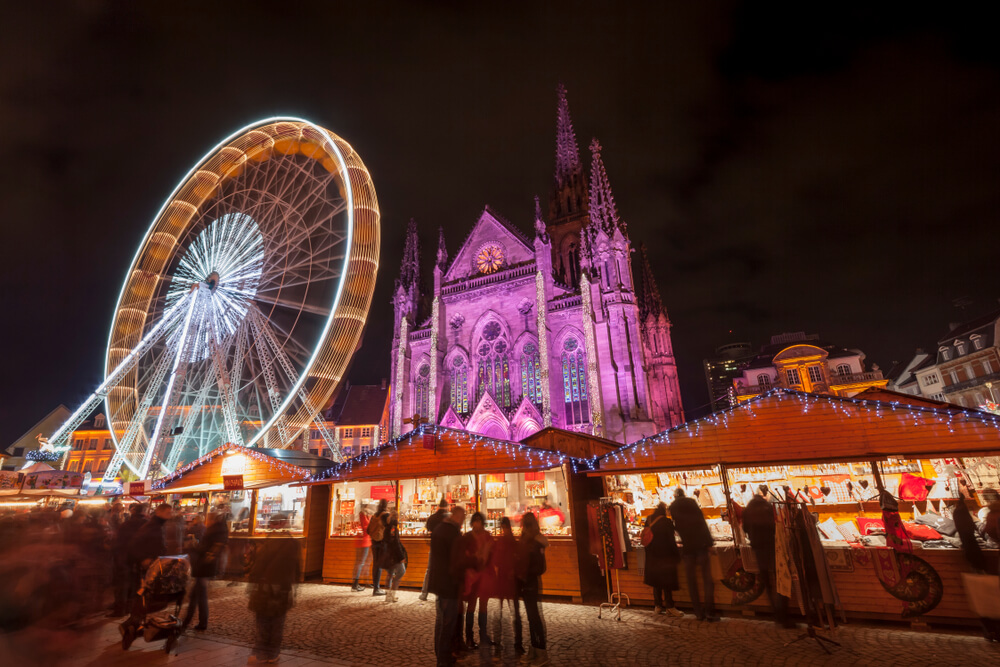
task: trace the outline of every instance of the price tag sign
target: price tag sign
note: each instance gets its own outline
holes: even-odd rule
[[[238,475],[223,475],[223,485],[225,490],[240,490],[244,489],[244,485],[243,474]]]
[[[136,482],[134,481],[128,483],[128,494],[134,496],[141,496],[146,494],[145,481],[140,481]]]

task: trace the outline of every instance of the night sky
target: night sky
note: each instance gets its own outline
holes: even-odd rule
[[[439,226],[443,224],[452,256],[486,203],[529,232],[535,193],[548,200],[554,166],[556,86],[565,83],[581,150],[597,135],[620,212],[635,244],[647,242],[671,321],[685,408],[694,416],[709,401],[700,362],[717,345],[740,339],[761,345],[775,332],[806,330],[842,346],[860,348],[885,370],[946,333],[949,324],[996,308],[1000,146],[1000,52],[991,21],[950,5],[851,8],[851,3],[826,4],[837,13],[819,13],[810,3],[676,3],[657,9],[642,3],[380,3],[270,3],[99,2],[7,2],[0,31],[0,260],[3,358],[0,444],[5,446],[61,401],[72,408],[98,384],[115,300],[135,250],[157,210],[183,174],[215,143],[246,123],[275,114],[301,115],[340,134],[358,150],[373,174],[383,215],[382,268],[363,350],[350,375],[355,382],[375,382],[389,373],[390,297],[409,217],[418,220],[427,271]]]

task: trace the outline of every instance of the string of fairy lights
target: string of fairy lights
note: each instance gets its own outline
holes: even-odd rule
[[[178,469],[171,474],[153,481],[150,485],[151,490],[163,490],[165,486],[198,467],[208,463],[220,456],[224,456],[236,452],[240,453],[267,467],[271,472],[282,472],[301,479],[309,477],[309,471],[301,467],[286,463],[275,458],[258,449],[242,447],[231,443],[227,443]]]

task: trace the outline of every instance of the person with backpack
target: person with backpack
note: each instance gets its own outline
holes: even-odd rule
[[[680,555],[674,535],[675,529],[673,522],[667,515],[667,505],[661,501],[647,519],[642,533],[641,540],[645,553],[644,583],[653,588],[654,611],[658,614],[668,614],[679,619],[684,613],[676,608],[673,597],[673,591],[679,590],[678,566]]]
[[[434,529],[449,516],[447,499],[442,498],[439,504],[439,509],[428,517],[425,526],[428,535],[432,534]],[[425,602],[428,598],[429,586],[431,567],[429,558],[420,594],[418,599]]]
[[[523,600],[528,621],[531,649],[528,655],[529,664],[539,666],[548,664],[546,633],[538,602],[541,589],[541,577],[546,571],[545,549],[548,545],[548,539],[541,533],[535,513],[527,512],[521,518],[522,531],[518,544],[518,562],[516,570],[518,582],[517,592],[515,630],[519,624],[519,602]]]
[[[678,488],[675,493],[675,500],[670,506],[670,513],[673,518],[676,530],[681,539],[681,552],[688,582],[689,592],[697,619],[712,622],[718,622],[719,618],[714,611],[714,583],[712,576],[709,550],[714,541],[709,528],[700,508],[695,500],[686,496],[682,488]],[[699,569],[703,580],[705,600],[703,604],[699,595],[697,577]]]
[[[384,551],[383,538],[387,521],[387,508],[388,504],[386,499],[381,499],[376,511],[367,528],[367,534],[371,540],[373,596],[382,596],[387,594],[380,588],[382,571],[381,565]]]
[[[386,603],[398,602],[397,593],[402,577],[405,573],[407,562],[407,552],[399,537],[398,528],[398,520],[396,512],[388,513],[388,518],[382,541],[382,561],[381,566],[387,573],[387,586]]]

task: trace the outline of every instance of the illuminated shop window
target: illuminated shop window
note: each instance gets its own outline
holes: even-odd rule
[[[385,480],[381,481],[360,481],[333,484],[331,528],[331,536],[362,536],[361,515],[367,508],[370,517],[374,512],[380,500],[386,500],[388,509],[393,512],[396,507],[396,481]]]

